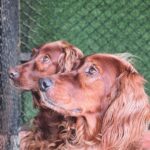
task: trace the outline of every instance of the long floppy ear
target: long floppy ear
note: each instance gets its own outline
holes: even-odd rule
[[[134,149],[130,143],[133,143],[139,140],[140,137],[144,131],[146,127],[146,120],[150,111],[149,109],[148,98],[144,90],[144,78],[137,73],[133,67],[134,66],[128,66],[128,67],[118,78],[116,82],[117,90],[113,90],[117,93],[113,93],[111,94],[116,96],[111,100],[111,103],[104,116],[102,126],[102,146],[104,149],[111,148],[109,149],[125,150],[130,149],[128,148]]]
[[[59,46],[61,47],[62,51],[62,53],[59,58],[58,63],[58,68],[59,72],[63,72],[70,71],[73,69],[76,64],[77,60],[83,57],[83,55],[82,51],[78,48],[65,41],[59,41]]]

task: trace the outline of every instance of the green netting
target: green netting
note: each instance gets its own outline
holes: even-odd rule
[[[49,41],[53,41],[61,39],[65,39],[78,47],[86,54],[97,53],[97,52],[106,53],[112,53],[129,52],[138,57],[136,64],[137,68],[144,76],[150,82],[150,40],[150,0],[136,0],[132,1],[124,0],[28,0],[21,0],[21,8],[20,13],[21,17],[20,21],[21,33],[20,31],[21,39],[21,51],[30,51],[34,47],[42,43]],[[150,94],[150,85],[148,82],[146,86],[147,87],[146,91]],[[25,117],[31,116],[24,111]],[[32,102],[27,105],[32,106]],[[28,107],[25,104],[24,107]]]

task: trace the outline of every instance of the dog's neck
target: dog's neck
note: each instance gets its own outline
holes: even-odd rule
[[[101,124],[102,118],[101,120],[100,114],[96,113],[86,113],[88,114],[83,115],[85,116],[77,117],[77,121],[76,123],[77,133],[75,134],[80,135],[81,130],[83,133],[84,131],[83,136],[84,134],[83,138],[82,136],[83,142],[87,143],[85,142],[89,143],[87,142],[99,142],[97,143],[101,142],[99,141],[101,136],[101,132],[100,134],[101,128]]]

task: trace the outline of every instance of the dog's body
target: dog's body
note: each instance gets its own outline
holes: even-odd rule
[[[145,150],[140,141],[140,140],[145,132],[150,112],[150,107],[148,101],[148,97],[144,91],[144,79],[129,62],[113,55],[105,54],[95,54],[81,59],[79,68],[69,73],[57,74],[40,80],[40,85],[42,101],[45,106],[65,116],[68,116],[69,120],[64,125],[65,134],[69,135],[65,138],[59,137],[56,141],[62,141],[54,149],[79,150]],[[75,120],[73,124],[69,124],[70,120],[74,119]],[[53,149],[53,147],[49,148]]]

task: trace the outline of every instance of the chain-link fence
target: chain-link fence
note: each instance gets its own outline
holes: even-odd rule
[[[138,57],[136,63],[137,68],[145,77],[149,82],[150,80],[150,37],[150,0],[138,0],[134,1],[122,0],[59,0],[21,0],[20,19],[21,35],[21,50],[25,52],[30,50],[40,44],[49,41],[53,41],[61,39],[64,39],[70,42],[80,48],[85,54],[89,54],[98,52],[105,53],[112,53],[129,52]],[[25,122],[32,117],[32,111],[34,113],[32,106],[32,101],[29,94],[23,96],[23,98],[27,100],[23,103],[23,118]],[[150,94],[150,83],[147,83],[146,87],[147,87],[146,91]]]

